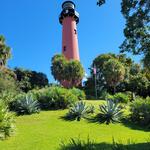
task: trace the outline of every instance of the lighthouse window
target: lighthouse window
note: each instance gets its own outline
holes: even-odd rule
[[[75,34],[77,34],[77,30],[75,28],[74,30]]]
[[[63,50],[66,51],[66,46],[64,46]]]

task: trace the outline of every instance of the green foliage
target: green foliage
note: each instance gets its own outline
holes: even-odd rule
[[[76,88],[72,88],[74,89],[70,89],[73,94],[77,96],[79,100],[85,100],[86,99],[86,95],[85,95],[84,91],[81,90]]]
[[[96,150],[96,148],[94,142],[92,141],[88,138],[86,142],[79,139],[80,138],[76,139],[72,138],[70,139],[68,144],[65,144],[63,141],[60,145],[60,150]]]
[[[130,139],[128,140],[126,145],[124,144],[122,144],[121,139],[119,142],[115,141],[114,137],[112,143],[113,144],[102,143],[98,143],[100,144],[93,142],[95,141],[91,141],[88,137],[87,141],[83,140],[82,140],[79,138],[71,138],[68,143],[62,142],[61,141],[60,148],[59,150],[137,150],[138,144],[136,146],[135,142],[131,141]],[[146,150],[148,150],[149,143],[145,143],[146,146],[147,145],[147,147],[147,149],[145,145]],[[141,145],[139,149],[138,147],[138,150],[141,148]]]
[[[22,89],[22,91],[27,92],[30,90],[34,89],[35,88],[41,88],[46,86],[47,84],[48,86],[48,80],[46,75],[40,72],[33,71],[29,70],[27,70],[20,68],[16,68],[15,67],[14,72],[16,75],[16,76],[20,89]]]
[[[140,73],[134,76],[130,76],[128,83],[127,82],[128,90],[129,90],[138,94],[142,96],[146,96],[148,93],[148,88],[150,84],[150,82],[146,77],[144,74]]]
[[[144,68],[148,69],[150,72],[150,51],[147,51],[143,59],[142,58],[143,65],[144,63]]]
[[[113,59],[109,59],[108,61],[104,63],[103,74],[106,81],[109,86],[114,88],[114,93],[115,91],[115,89],[118,84],[122,81],[123,81],[125,74],[125,69],[123,65],[117,60]]]
[[[72,90],[64,89],[66,88],[56,87],[47,87],[49,88],[44,88],[39,90],[35,90],[31,91],[31,92],[36,99],[37,99],[40,104],[41,109],[47,110],[52,109],[64,109],[66,108],[71,104],[77,101],[78,101],[78,97],[77,96],[79,95],[74,95],[76,94],[72,93]]]
[[[97,87],[98,97],[101,98],[102,96],[103,91],[107,91],[109,93],[114,94],[117,92],[122,92],[131,91],[131,92],[144,97],[149,96],[150,96],[150,87],[150,73],[148,69],[146,68],[141,68],[143,67],[139,64],[133,62],[131,58],[126,57],[126,55],[122,54],[117,55],[113,54],[103,54],[96,57],[93,61],[92,67],[93,66],[95,66],[97,71],[96,78],[96,83]],[[95,75],[93,74],[93,70],[91,70],[91,75],[86,82],[85,85],[84,89],[87,96],[87,98],[89,98],[93,96],[95,92]]]
[[[121,139],[123,145],[126,146],[126,142],[129,138],[135,141],[135,149],[134,149],[134,145],[129,148],[133,150],[149,150],[149,146],[146,142],[149,137],[149,132],[144,130],[143,128],[139,128],[136,126],[127,126],[123,124],[111,124],[107,126],[103,124],[91,123],[87,120],[83,120],[80,122],[73,121],[73,122],[66,121],[59,118],[65,115],[67,110],[58,110],[54,111],[44,111],[38,115],[22,116],[16,118],[17,128],[17,133],[13,138],[9,138],[9,140],[4,141],[0,142],[0,150],[10,150],[10,145],[12,150],[16,150],[16,148],[19,150],[27,150],[25,149],[33,150],[37,149],[44,150],[54,150],[58,148],[61,141],[65,141],[66,146],[70,138],[76,138],[80,137],[81,140],[87,142],[87,136],[89,135],[91,141],[95,140],[95,145],[98,150],[105,149],[104,145],[111,147],[112,139],[115,135],[115,139],[120,142]],[[90,104],[95,106],[95,108],[103,102],[98,100],[93,101],[88,101],[86,102],[89,106]],[[37,139],[39,139],[38,141],[37,143]]]
[[[6,91],[5,91],[1,93],[0,96],[0,101],[6,104],[7,105],[8,105],[12,102],[14,98],[16,93],[10,93]]]
[[[100,122],[104,123],[105,121],[107,125],[111,123],[113,123],[117,122],[121,119],[123,111],[122,113],[122,108],[119,104],[118,106],[118,103],[114,103],[113,100],[108,99],[106,104],[101,105],[99,106],[100,110],[100,112],[97,116],[100,120]]]
[[[64,81],[64,76],[66,61],[64,55],[58,55],[58,54],[54,56],[51,61],[52,61],[51,72],[55,80],[58,80],[60,83],[63,79]]]
[[[123,52],[131,52],[135,55],[139,55],[143,53],[144,57],[142,60],[144,67],[150,70],[150,28],[150,23],[149,25],[150,19],[150,4],[149,0],[122,0],[121,5],[121,11],[126,21],[124,31],[125,39],[120,47],[122,53]],[[98,0],[98,3],[96,3],[100,6],[105,3],[105,0]]]
[[[73,119],[79,121],[82,119],[80,118],[85,118],[89,113],[93,113],[94,111],[94,107],[92,106],[87,106],[85,102],[81,101],[78,102],[74,104],[72,104],[72,105],[69,109],[69,111],[67,115],[68,119]]]
[[[87,140],[88,141],[82,140],[79,138],[71,138],[67,144],[65,142],[61,142],[60,146],[60,150],[137,150],[138,144],[136,146],[135,142],[134,142],[129,139],[128,140],[126,144],[122,144],[121,139],[119,142],[115,141],[115,140],[113,137],[112,144],[102,143],[100,143],[98,144],[93,141],[92,142],[89,138],[89,136]],[[145,144],[145,145],[149,146],[149,143]]]
[[[93,77],[89,77],[85,83],[84,89],[86,96],[87,99],[95,99],[95,95],[94,97],[95,93],[94,95],[95,91],[95,87],[94,82],[95,84],[94,79]],[[99,97],[99,93],[98,91],[98,95]]]
[[[120,92],[115,94],[112,96],[107,97],[111,99],[116,103],[128,103],[130,100],[129,94],[128,96],[126,93],[122,93]]]
[[[137,63],[133,64],[132,65],[130,68],[130,74],[132,75],[136,75],[140,73],[141,72],[141,68],[140,64],[135,64]]]
[[[128,81],[130,74],[130,68],[135,65],[131,58],[128,57],[124,54],[114,55],[116,54],[107,53],[109,54],[102,54],[98,56],[94,59],[91,68],[96,67],[96,81],[98,97],[100,97],[101,99],[103,91],[107,91],[109,93],[121,92],[126,91],[126,82]],[[93,69],[91,69],[91,76],[90,76],[85,84],[85,87],[84,87],[86,95],[93,96],[95,92],[95,76],[93,72]],[[134,72],[135,74],[135,71],[131,71]],[[136,69],[131,69],[134,70]]]
[[[10,136],[11,136],[12,132],[13,134],[14,128],[14,123],[13,125],[14,121],[14,118],[12,114],[10,113],[5,105],[1,100],[0,102],[0,139],[5,139]]]
[[[131,146],[132,148],[135,143],[130,140],[129,139],[126,146],[121,143],[121,140],[120,142],[116,142],[113,137],[113,143],[111,147],[112,150],[129,150],[133,149],[129,147]]]
[[[130,110],[131,112],[130,117],[133,122],[134,123],[144,126],[148,126],[146,127],[150,128],[150,99],[148,96],[146,99],[138,98],[134,101],[132,102],[130,106]]]
[[[96,65],[96,68],[99,68],[101,71],[103,68],[104,63],[108,61],[110,59],[116,58],[115,54],[109,53],[107,54],[102,54],[96,57],[93,61],[93,62],[92,66]]]
[[[12,103],[12,107],[10,108],[15,109],[12,111],[14,111],[19,115],[30,114],[28,115],[35,113],[39,113],[40,111],[39,105],[38,101],[33,99],[32,95],[20,95],[21,98],[16,100],[17,101],[13,101]]]
[[[101,92],[101,91],[106,90],[108,86],[108,85],[105,78],[104,71],[104,64],[111,59],[115,59],[116,57],[116,55],[111,53],[107,53],[109,54],[102,54],[98,56],[93,60],[92,67],[93,68],[95,68],[96,66],[96,77],[97,89],[98,93],[102,93]],[[93,70],[93,69],[91,71],[91,78],[89,78],[87,82],[92,89],[93,86],[94,90],[90,92],[96,93],[94,92],[95,90],[95,76]],[[99,94],[97,95],[100,96]]]
[[[149,51],[149,36],[150,38],[149,29],[149,14],[150,10],[149,9],[149,5],[147,0],[137,1],[139,0],[123,0],[122,3],[122,13],[124,16],[126,20],[126,27],[124,30],[124,34],[126,38],[126,39],[123,44],[123,51],[125,47],[127,51],[131,51],[135,54],[139,54],[140,52],[144,52]]]
[[[62,55],[55,55],[52,59],[52,63],[51,70],[53,77],[54,75],[55,80],[59,81],[63,86],[69,88],[78,86],[81,82],[81,81],[84,76],[84,70],[80,62],[75,60],[71,60],[69,61]]]
[[[19,87],[18,89],[17,84],[15,80],[15,79],[5,72],[0,72],[0,93],[4,92],[13,93],[17,93],[15,92],[19,91]]]
[[[11,54],[10,47],[6,45],[4,36],[0,35],[0,70],[3,65],[5,66],[7,62],[7,61],[11,56]]]
[[[126,20],[126,26],[124,30],[124,34],[126,38],[121,46],[121,48],[122,52],[126,51],[131,52],[134,54],[139,54],[143,53],[145,55],[144,62],[150,62],[150,57],[147,57],[148,54],[149,56],[150,48],[150,28],[149,24],[150,18],[150,11],[149,6],[150,8],[150,4],[149,0],[122,0],[121,7],[122,5],[122,13]]]
[[[99,99],[100,98],[102,100],[108,99],[107,98],[109,94],[107,91],[108,90],[103,89],[105,90],[101,90],[100,95]]]

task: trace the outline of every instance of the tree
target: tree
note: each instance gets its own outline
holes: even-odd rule
[[[47,85],[48,85],[48,80],[46,75],[40,72],[33,71],[29,70],[27,70],[20,68],[15,68],[14,71],[15,75],[16,73],[16,78],[18,82],[20,89],[21,89],[25,92],[29,92],[28,91],[33,89],[36,88],[41,88]]]
[[[110,59],[115,58],[116,58],[116,55],[111,53],[107,53],[109,54],[102,54],[96,57],[93,62],[92,66],[94,67],[95,64],[96,68],[100,69],[101,71],[103,68],[104,63]]]
[[[144,54],[143,62],[144,62],[145,67],[147,67],[149,66],[150,58],[150,28],[149,24],[150,20],[150,1],[148,0],[122,0],[122,5],[121,3],[122,9],[122,11],[121,11],[126,20],[126,26],[124,30],[124,34],[126,38],[120,48],[121,48],[121,52],[126,52],[124,51],[131,52],[134,54]]]
[[[31,71],[31,76],[30,80],[32,88],[36,88],[37,87],[41,88],[47,86],[48,84],[48,79],[46,75],[47,74],[45,74],[41,72]]]
[[[148,51],[145,55],[146,56],[142,59],[143,65],[144,63],[144,68],[148,69],[150,72],[150,51]]]
[[[10,93],[17,93],[15,92],[19,91],[19,87],[18,89],[17,84],[15,78],[12,76],[10,75],[13,73],[8,73],[3,71],[1,72],[0,73],[0,96],[3,92],[7,92],[7,94]]]
[[[97,3],[98,6],[100,6],[104,4],[105,2],[105,0],[98,0]]]
[[[148,90],[150,89],[148,89],[150,85],[150,82],[149,81],[144,74],[140,73],[137,73],[139,74],[132,76],[131,74],[127,87],[128,85],[128,90],[129,90],[139,95],[144,96],[146,97],[148,94]]]
[[[54,55],[56,56],[52,57],[51,63],[52,62],[51,70],[52,76],[53,74],[54,79],[60,82],[64,80],[65,76],[64,78],[65,72],[66,60],[64,56],[64,55],[56,54],[58,55]]]
[[[1,66],[6,65],[7,61],[11,56],[11,54],[10,47],[6,45],[5,40],[5,39],[1,34],[0,37],[0,69],[1,67]]]
[[[125,73],[125,69],[124,67],[118,60],[114,59],[109,59],[108,61],[104,63],[103,74],[106,81],[107,85],[113,88],[113,92],[115,93],[116,91],[116,87],[120,82],[124,80]]]
[[[150,1],[148,0],[122,0],[121,7],[121,11],[126,21],[124,32],[125,39],[120,47],[122,53],[123,52],[131,52],[135,55],[139,54],[143,54],[144,56],[143,60],[144,66],[149,68],[150,64],[150,23],[149,25],[150,19]],[[100,6],[105,3],[105,0],[98,0],[97,4]]]
[[[116,92],[121,92],[126,91],[126,83],[129,79],[131,67],[134,66],[134,62],[131,58],[126,56],[125,54],[121,54],[117,55],[112,53],[107,53],[109,54],[102,54],[96,57],[93,61],[91,68],[95,67],[96,67],[96,84],[98,96],[100,97],[104,95],[105,95],[106,91],[112,93],[114,90],[114,88],[108,84],[107,84],[104,73],[104,64],[110,60],[110,59],[114,59],[115,60],[121,64],[123,65],[125,71],[124,78],[123,80],[118,83],[116,88]],[[91,69],[91,75],[85,83],[85,87],[84,88],[87,95],[89,95],[89,97],[93,95],[95,86],[95,76],[93,70]]]
[[[99,93],[106,88],[107,88],[106,81],[103,74],[104,63],[108,61],[110,59],[115,59],[116,57],[116,55],[111,53],[107,53],[109,54],[102,54],[98,56],[94,59],[92,64],[92,68],[96,67],[96,77],[97,87],[98,93]],[[95,76],[93,72],[93,70],[91,70],[91,74],[94,82],[94,76]]]
[[[54,79],[61,83],[64,87],[71,88],[75,86],[75,87],[79,85],[81,82],[84,76],[84,70],[80,62],[75,60],[72,60],[68,61],[63,55],[55,55],[52,59],[52,63],[51,70],[52,74],[54,77]]]
[[[85,73],[84,74],[84,70],[80,62],[75,60],[70,60],[72,61],[68,61],[67,65],[66,63],[65,72],[65,81],[63,82],[67,82],[67,87],[72,87],[80,85]]]
[[[95,58],[92,64],[93,67],[95,65],[97,72],[97,79],[98,91],[101,92],[101,90],[107,89],[107,91],[112,91],[111,89],[106,82],[104,74],[103,75],[104,64],[111,59],[114,59],[118,61],[122,64],[123,64],[124,68],[125,68],[125,72],[124,79],[127,79],[129,76],[129,72],[131,65],[132,67],[133,62],[131,58],[127,57],[126,56],[125,54],[121,54],[117,55],[110,53],[106,54],[102,54]],[[92,79],[93,78],[95,77],[92,75]],[[93,73],[91,71],[91,74],[93,74]]]
[[[136,64],[132,64],[132,66],[130,68],[130,75],[136,75],[142,71],[141,66],[139,64],[135,63]]]
[[[11,56],[11,52],[10,47],[6,45],[4,36],[0,35],[0,98],[4,100],[4,94],[7,98],[9,97],[10,99],[9,95],[15,95],[21,90],[18,87],[18,85],[16,81],[16,76],[14,72],[8,68],[6,66],[8,60]]]

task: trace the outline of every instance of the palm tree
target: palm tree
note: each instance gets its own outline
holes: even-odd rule
[[[11,54],[10,47],[9,47],[6,45],[4,36],[0,35],[0,66],[4,66],[3,65],[5,66],[7,62],[7,61],[11,56]]]

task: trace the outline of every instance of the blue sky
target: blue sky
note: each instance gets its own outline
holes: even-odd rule
[[[62,26],[59,24],[58,17],[61,11],[61,5],[64,0],[0,0],[1,9],[0,10],[1,17],[0,28],[0,34],[4,35],[6,39],[7,44],[12,48],[12,53],[13,57],[8,64],[11,68],[16,67],[23,67],[29,69],[44,72],[48,77],[51,83],[54,81],[51,75],[50,70],[50,64],[52,56],[57,53],[61,53]],[[119,53],[119,47],[124,39],[123,32],[125,21],[120,11],[121,7],[120,6],[121,0],[109,0],[105,5],[100,8],[96,6],[96,0],[73,0],[76,4],[77,10],[80,14],[80,21],[78,25],[78,32],[80,55],[81,61],[87,73],[93,60],[97,55],[110,52],[115,53]],[[139,58],[136,58],[137,61]]]

